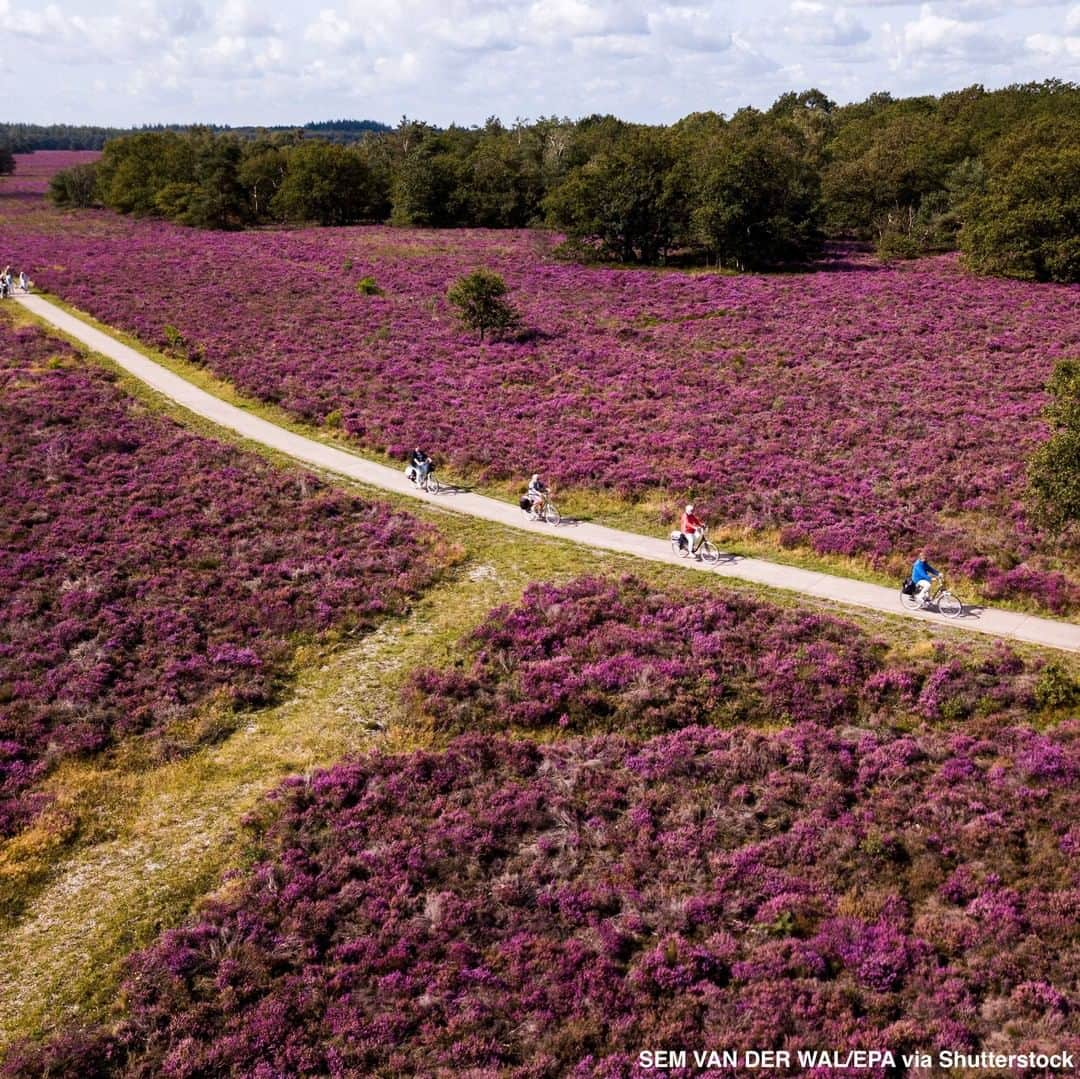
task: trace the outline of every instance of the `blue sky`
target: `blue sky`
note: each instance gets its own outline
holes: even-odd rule
[[[980,82],[989,88],[1052,76],[1080,82],[1080,3],[1021,0],[944,0],[937,2],[766,0],[740,4],[678,0],[317,0],[309,4],[276,0],[57,0],[47,3],[0,0],[0,73],[6,92],[0,120],[118,124],[170,121],[282,124],[341,117],[397,121],[403,114],[441,124],[478,124],[491,114],[504,118],[612,112],[630,120],[665,122],[705,108],[728,113],[745,104],[765,106],[786,90],[817,86],[839,102],[857,100],[880,88],[901,95],[942,91]]]

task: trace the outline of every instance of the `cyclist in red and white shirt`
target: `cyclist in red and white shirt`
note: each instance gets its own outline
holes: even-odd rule
[[[701,560],[701,555],[696,551],[704,537],[704,522],[695,515],[693,503],[686,505],[680,524],[680,530],[686,538],[689,547],[690,553],[694,554],[696,559]]]

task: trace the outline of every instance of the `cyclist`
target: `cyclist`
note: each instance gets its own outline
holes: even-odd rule
[[[538,515],[542,510],[545,504],[549,489],[542,481],[539,474],[533,474],[529,482],[526,497],[531,502],[531,512]]]
[[[411,480],[419,486],[423,486],[433,466],[432,459],[417,445],[410,456],[407,474]]]
[[[691,503],[686,505],[680,524],[680,530],[686,539],[690,553],[694,555],[696,560],[701,560],[701,556],[698,550],[701,542],[704,538],[704,522],[694,514],[694,505]]]
[[[941,579],[942,574],[929,563],[927,550],[923,549],[914,563],[911,574],[911,578],[916,590],[916,594],[920,606],[925,606],[929,596],[933,581]]]

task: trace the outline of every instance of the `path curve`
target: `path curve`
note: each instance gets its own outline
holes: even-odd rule
[[[16,297],[31,313],[113,361],[147,385],[188,410],[244,437],[305,463],[377,487],[510,527],[559,537],[580,544],[739,579],[872,610],[1071,651],[1080,651],[1080,626],[1000,609],[981,608],[953,621],[924,612],[907,612],[899,605],[898,590],[855,580],[752,558],[732,558],[713,568],[673,555],[668,541],[585,522],[553,530],[546,524],[527,522],[516,505],[464,491],[433,496],[417,490],[400,471],[291,432],[209,393],[38,295]]]

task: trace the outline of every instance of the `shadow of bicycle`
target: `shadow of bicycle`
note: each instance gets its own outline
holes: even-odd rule
[[[970,605],[966,604],[962,604],[960,613],[956,617],[956,621],[969,619],[974,620],[979,620],[986,607],[976,604]]]

